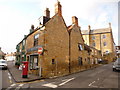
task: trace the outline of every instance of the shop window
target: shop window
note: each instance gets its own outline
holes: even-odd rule
[[[80,44],[78,44],[78,47],[80,51],[83,50],[83,46]]]
[[[34,37],[34,46],[37,46],[38,44],[39,34],[36,34]]]
[[[32,55],[31,57],[30,55],[30,59],[29,63],[30,61],[30,67],[29,65],[30,69],[38,69],[38,56],[36,55]]]
[[[55,64],[55,59],[52,59],[52,64]]]
[[[78,63],[79,65],[83,65],[82,57],[78,57]]]

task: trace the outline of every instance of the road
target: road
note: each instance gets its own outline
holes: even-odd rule
[[[14,82],[8,70],[0,70],[0,86],[1,84],[0,89],[3,88],[7,88]]]
[[[96,68],[95,68],[81,72],[73,74],[66,76],[53,79],[48,79],[40,80],[32,82],[24,83],[8,83],[9,81],[9,78],[8,81],[2,83],[6,85],[7,82],[8,84],[7,85],[8,89],[11,88],[16,88],[18,90],[21,88],[118,88],[118,86],[120,86],[118,82],[118,79],[120,72],[113,72],[112,69],[112,63],[110,64],[102,65]],[[9,72],[5,71],[7,72],[2,71],[7,74]],[[8,76],[3,76],[4,80],[5,78],[6,77]],[[3,86],[4,88],[5,86],[3,84]]]

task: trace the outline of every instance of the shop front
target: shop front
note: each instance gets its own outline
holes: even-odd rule
[[[40,76],[39,74],[41,73],[40,70],[41,72],[40,67],[42,66],[39,65],[40,61],[40,56],[39,58],[38,49],[42,46],[36,46],[38,47],[34,47],[27,50],[27,54],[26,58],[27,56],[27,60],[29,63],[29,73],[32,74]]]

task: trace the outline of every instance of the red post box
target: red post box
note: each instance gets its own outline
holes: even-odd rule
[[[28,76],[28,61],[23,61],[22,64],[23,62],[22,71],[22,78],[27,78]]]

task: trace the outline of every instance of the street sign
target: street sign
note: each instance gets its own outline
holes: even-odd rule
[[[43,52],[43,48],[41,47],[39,48],[38,49],[38,54],[42,54]]]

